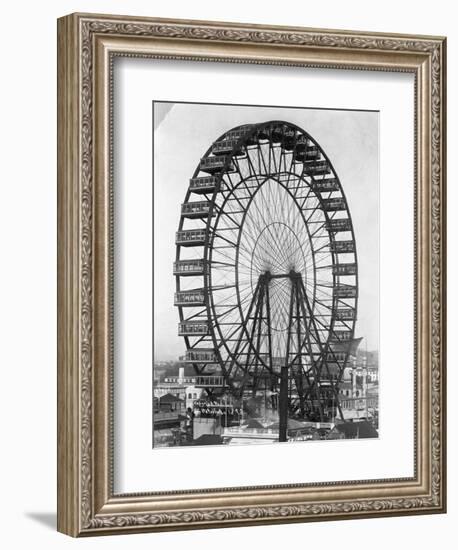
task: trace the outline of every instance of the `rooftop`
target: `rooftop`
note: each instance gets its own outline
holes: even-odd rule
[[[170,403],[175,402],[184,402],[184,400],[172,394],[168,393],[160,397],[159,398],[160,402]]]
[[[336,424],[336,428],[339,432],[344,434],[346,438],[378,438],[378,433],[373,426],[369,422],[365,421],[359,422],[347,422],[339,424]]]

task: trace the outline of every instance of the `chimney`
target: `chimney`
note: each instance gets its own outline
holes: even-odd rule
[[[184,381],[184,367],[179,367],[178,382],[178,383],[182,384]]]

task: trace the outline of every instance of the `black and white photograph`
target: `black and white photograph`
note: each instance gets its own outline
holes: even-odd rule
[[[196,103],[153,101],[153,344],[152,447],[255,444],[379,438],[379,115],[378,111]]]

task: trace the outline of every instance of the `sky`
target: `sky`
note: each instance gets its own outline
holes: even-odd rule
[[[294,123],[309,133],[320,145],[331,161],[339,177],[346,196],[354,227],[358,258],[359,285],[358,317],[355,336],[364,338],[362,345],[369,350],[378,350],[379,332],[379,117],[378,112],[293,108],[154,102],[153,109],[154,130],[153,148],[154,256],[153,260],[154,288],[153,301],[154,361],[175,359],[185,351],[184,340],[177,335],[178,311],[174,304],[175,280],[172,274],[172,265],[175,258],[175,234],[180,220],[180,209],[191,177],[198,163],[209,147],[221,134],[238,125],[273,120],[283,120]]]

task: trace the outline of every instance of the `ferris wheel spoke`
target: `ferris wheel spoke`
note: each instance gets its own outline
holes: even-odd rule
[[[236,263],[236,259],[234,258],[230,255],[225,252],[220,251],[222,250],[217,250],[217,255],[220,256],[221,256]],[[245,264],[241,261],[239,259],[238,263],[239,267],[241,265],[246,267],[249,271],[251,269],[250,264]],[[212,259],[211,263],[215,262]]]
[[[236,171],[238,174],[240,181],[244,181],[245,180],[247,176],[244,174],[243,173],[242,168],[240,164],[240,162],[238,158],[236,158],[235,160],[234,158],[234,163]]]
[[[323,236],[323,230],[324,232],[326,229],[326,222],[325,220],[321,220],[314,223],[320,224],[318,226],[311,235],[312,239],[314,237],[316,238],[320,236]],[[327,237],[327,234],[324,235],[325,236]],[[309,222],[312,223],[314,222]]]
[[[259,185],[259,178],[260,176],[259,171],[256,170],[253,164],[253,162],[251,156],[251,150],[247,150],[247,153],[246,160],[249,176],[253,176],[257,181]]]
[[[204,309],[200,309],[198,312],[186,317],[186,321],[192,320],[202,316],[206,315],[206,308],[202,308]]]
[[[327,256],[323,256],[316,260],[315,261],[315,266],[320,269],[322,269],[328,266],[323,266],[322,264],[326,262],[331,262],[332,262],[332,258],[329,257],[329,255],[325,255]],[[331,263],[331,268],[333,264]]]
[[[218,261],[216,260],[212,260],[211,263],[211,267],[213,267],[221,269],[229,268],[232,269],[236,267],[236,263],[235,262],[231,263]]]
[[[268,146],[269,156],[269,173],[277,173],[278,171],[275,156],[275,152],[272,147],[272,146],[269,140]],[[272,171],[272,167],[273,165],[273,169]]]
[[[330,242],[328,242],[320,246],[315,250],[315,254],[320,253],[330,253]]]
[[[237,243],[219,234],[215,234],[214,237],[215,239],[219,239],[223,240],[234,247],[238,246],[237,245]]]
[[[279,169],[281,172],[282,159],[284,164],[284,151],[283,147],[279,147]]]
[[[264,158],[258,141],[256,147],[257,152],[258,164],[260,173],[267,174],[268,174],[266,167]]]
[[[227,303],[233,301],[234,297],[232,294],[228,297],[224,298],[219,298],[218,301],[213,300],[214,307],[217,308],[226,307],[230,306],[232,311],[232,304]],[[247,294],[249,298],[248,290],[244,290],[246,291],[240,291],[239,294],[241,298],[245,293],[246,294]],[[239,303],[243,305],[245,298],[241,299]],[[229,313],[230,312],[226,312],[225,314]]]
[[[222,208],[215,205],[217,213],[227,218],[236,226],[240,229],[241,227],[241,222],[236,220],[233,216],[235,215],[233,214],[239,214],[243,213],[243,210],[239,211],[233,211],[223,210]]]
[[[266,159],[266,155],[265,150],[269,148],[264,146],[262,146],[258,141],[257,145],[259,149],[260,155],[261,156],[265,174],[270,175],[271,173],[269,162],[269,157],[267,154],[267,161]]]
[[[324,291],[317,287],[315,293],[317,297],[319,300],[318,296],[320,296],[322,300],[326,299],[332,301],[333,299],[333,292],[327,293],[329,292],[324,292]],[[306,285],[308,291],[309,289],[311,294],[312,293],[314,289],[312,286]]]

